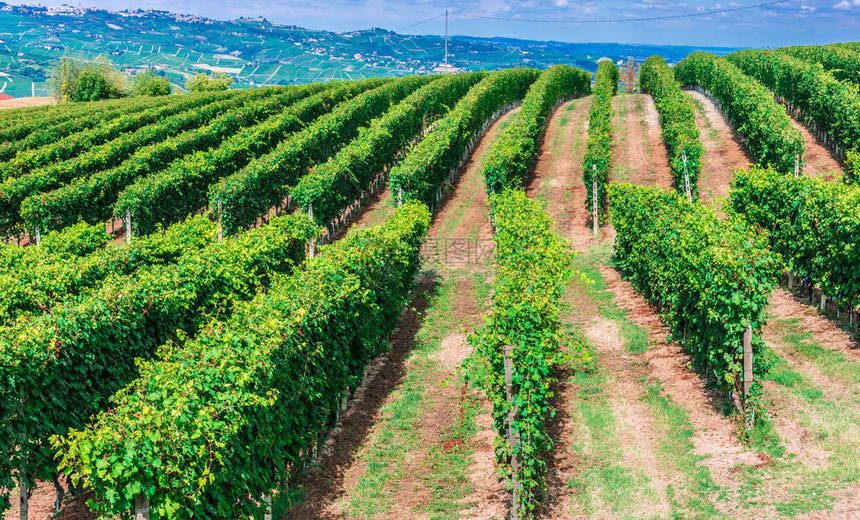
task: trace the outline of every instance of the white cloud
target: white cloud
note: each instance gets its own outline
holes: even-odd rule
[[[594,2],[582,2],[567,0],[553,0],[553,4],[555,7],[568,9],[573,12],[581,14],[592,14],[598,10]]]
[[[834,6],[834,8],[839,9],[847,10],[856,8],[860,8],[860,0],[843,0]]]

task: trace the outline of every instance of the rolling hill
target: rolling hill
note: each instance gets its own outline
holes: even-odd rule
[[[16,97],[48,94],[47,80],[57,60],[64,55],[85,59],[105,56],[128,72],[152,68],[163,73],[176,85],[182,85],[187,77],[198,72],[222,71],[234,77],[236,86],[242,87],[429,73],[437,70],[444,58],[444,42],[439,36],[404,35],[378,28],[340,33],[276,24],[262,18],[246,18],[224,21],[154,10],[112,11],[83,7],[53,8],[0,4],[0,92]],[[449,61],[456,69],[466,71],[493,70],[517,66],[544,68],[559,63],[568,63],[595,72],[597,58],[608,57],[615,61],[629,57],[641,61],[653,54],[664,55],[669,62],[678,61],[695,50],[709,50],[721,55],[732,50],[631,44],[542,42],[501,38],[481,38],[454,36],[449,41]]]

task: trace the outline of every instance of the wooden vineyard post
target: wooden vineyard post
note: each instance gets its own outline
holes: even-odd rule
[[[150,505],[149,500],[146,496],[141,493],[135,497],[134,506],[134,520],[150,520]]]
[[[222,208],[222,204],[220,200],[217,203],[218,228],[218,235],[217,239],[220,243],[223,239],[223,229]]]
[[[851,328],[855,334],[860,331],[860,327],[858,327],[858,322],[857,309],[852,305],[850,305],[849,308],[850,313],[849,320]]]
[[[266,494],[262,497],[265,504],[266,502],[266,511],[264,514],[264,520],[273,520],[272,494]]]
[[[511,461],[513,488],[513,495],[512,506],[510,516],[510,520],[519,520],[520,516],[519,505],[519,499],[521,492],[521,486],[517,477],[519,470],[519,460],[514,450],[519,442],[518,436],[514,432],[513,425],[516,419],[518,410],[514,405],[513,376],[513,364],[512,360],[513,348],[511,345],[504,345],[504,370],[506,397],[509,404],[509,410],[507,420],[507,438],[511,449],[513,453]]]
[[[36,245],[39,245],[41,241],[41,236],[39,227],[37,225],[34,230],[34,240]]]
[[[27,429],[25,424],[22,428],[19,448],[20,452],[19,485],[19,520],[28,520],[29,510],[29,504],[30,490],[29,490],[26,476],[27,458],[25,447],[27,439]],[[19,403],[22,407],[27,402],[23,401]]]
[[[689,202],[692,203],[692,198],[690,181],[687,163],[687,158],[685,153],[682,153],[682,158],[684,167],[685,187],[685,191]]]
[[[800,153],[796,154],[795,162],[794,175],[796,178],[800,176]]]
[[[313,237],[309,239],[308,250],[307,254],[308,258],[314,258],[316,253],[316,239],[317,238]],[[308,215],[311,221],[313,221],[313,211],[312,206],[310,203],[308,206]]]
[[[28,520],[29,508],[29,491],[25,475],[23,470],[19,476],[19,488],[20,492],[19,503],[19,516],[20,520]]]
[[[124,225],[126,233],[126,243],[130,243],[132,238],[131,223],[131,219],[130,210],[126,210],[125,221]]]
[[[795,276],[793,272],[794,271],[789,271],[788,274],[788,288],[789,292],[793,292],[794,286],[794,280]]]
[[[59,476],[55,475],[53,478],[53,482],[55,489],[55,505],[54,510],[55,514],[59,514],[60,512],[62,502],[65,492],[59,482]]]
[[[857,327],[856,326],[856,320],[857,320],[855,307],[849,303],[848,308],[849,315],[848,318],[849,330],[856,332]]]
[[[851,319],[852,319],[854,323],[851,327],[853,331],[854,329],[854,334],[857,334],[860,330],[860,320],[857,319],[857,308],[852,305],[851,308]]]
[[[820,306],[820,312],[824,314],[826,314],[826,305],[827,299],[824,291],[822,287],[821,293]]]
[[[402,207],[403,202],[403,198],[402,187],[399,187],[398,190],[398,207]]]
[[[593,164],[593,171],[592,194],[593,202],[592,206],[593,212],[593,235],[597,236],[599,231],[598,214],[598,198],[597,183],[596,164]]]
[[[752,339],[752,328],[750,324],[744,332],[743,341],[743,374],[744,410],[745,420],[747,431],[750,432],[754,424],[754,409],[750,404],[750,391],[753,380],[753,362]]]

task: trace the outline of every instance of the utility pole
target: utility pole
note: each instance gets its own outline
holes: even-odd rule
[[[444,64],[447,73],[448,65],[448,11],[446,8],[445,17],[445,53]]]

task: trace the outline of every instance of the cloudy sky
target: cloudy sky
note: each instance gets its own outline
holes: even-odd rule
[[[762,0],[740,0],[728,2],[640,0],[636,1],[520,0],[308,0],[158,0],[48,0],[26,1],[4,0],[8,3],[52,5],[77,3],[114,10],[126,8],[154,8],[229,20],[241,16],[264,16],[274,22],[339,31],[378,27],[414,34],[443,34],[445,20],[440,17],[424,23],[420,22],[450,10],[449,31],[454,34],[579,42],[608,42],[757,47],[823,43],[860,39],[860,0],[788,0],[781,2],[766,2]]]

